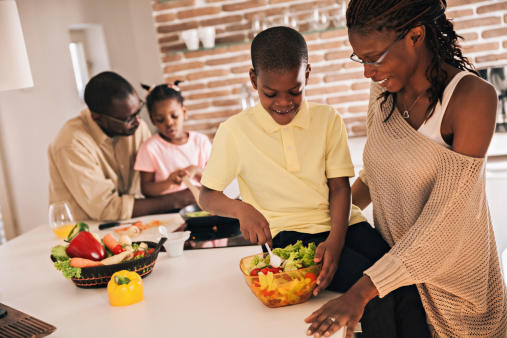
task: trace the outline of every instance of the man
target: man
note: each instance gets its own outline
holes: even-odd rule
[[[141,120],[139,115],[144,103],[139,98],[131,84],[115,72],[103,72],[92,78],[85,87],[84,98],[87,107],[80,115],[68,121],[62,128],[48,151],[50,177],[49,202],[67,201],[76,220],[120,220],[150,214],[161,213],[193,203],[194,199],[188,190],[153,198],[138,198],[139,190],[139,175],[133,168],[137,152],[141,144],[151,136],[145,123]]]

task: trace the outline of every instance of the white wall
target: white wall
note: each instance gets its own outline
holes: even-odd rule
[[[11,203],[20,234],[47,221],[48,177],[47,148],[64,122],[77,114],[84,105],[77,93],[68,46],[70,40],[68,30],[70,25],[92,23],[103,25],[111,68],[125,77],[139,89],[138,82],[158,83],[162,81],[162,75],[151,13],[151,0],[17,0],[18,7],[35,85],[33,88],[14,91],[0,92],[0,146],[3,151],[6,169],[5,174],[10,186],[12,197]]]

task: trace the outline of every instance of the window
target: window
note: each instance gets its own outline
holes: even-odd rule
[[[89,79],[88,76],[88,69],[84,52],[83,44],[80,42],[71,42],[69,46],[75,78],[77,89],[79,95],[82,99],[84,94],[84,89]]]
[[[83,99],[84,89],[89,79],[96,74],[110,69],[109,59],[108,55],[102,26],[98,24],[77,24],[69,27],[70,42],[69,46],[78,94]]]

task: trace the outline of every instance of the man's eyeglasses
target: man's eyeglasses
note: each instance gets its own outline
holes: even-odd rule
[[[123,124],[130,125],[132,124],[139,118],[141,111],[143,108],[145,104],[145,102],[141,100],[140,102],[141,102],[139,109],[133,114],[131,115],[126,119],[125,120],[114,117],[107,114],[100,114],[103,116],[109,119],[117,122]]]
[[[376,61],[370,62],[365,61],[360,58],[354,53],[351,54],[350,57],[351,60],[362,64],[365,65],[369,65],[373,66],[378,67],[380,66],[382,62],[388,54],[391,49],[396,43],[397,42],[401,40],[407,35],[408,31],[406,31],[396,38],[387,48],[380,56]]]

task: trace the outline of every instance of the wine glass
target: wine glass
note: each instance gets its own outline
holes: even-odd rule
[[[334,3],[331,12],[331,20],[335,28],[341,28],[345,26],[346,24],[346,11],[347,5],[345,1],[343,0],[337,0],[339,1]]]
[[[316,8],[313,11],[313,19],[312,26],[314,30],[321,31],[327,29],[329,25],[329,18],[326,12],[320,9]]]
[[[49,224],[56,236],[62,239],[66,239],[73,227],[75,222],[69,206],[67,202],[62,201],[60,202],[52,203],[49,207]]]
[[[263,30],[263,21],[261,17],[257,15],[252,18],[252,28],[251,26],[252,36],[254,37],[260,32]]]
[[[285,26],[290,27],[296,30],[298,29],[298,23],[296,18],[287,11],[285,11],[281,19],[282,21],[281,25]]]

